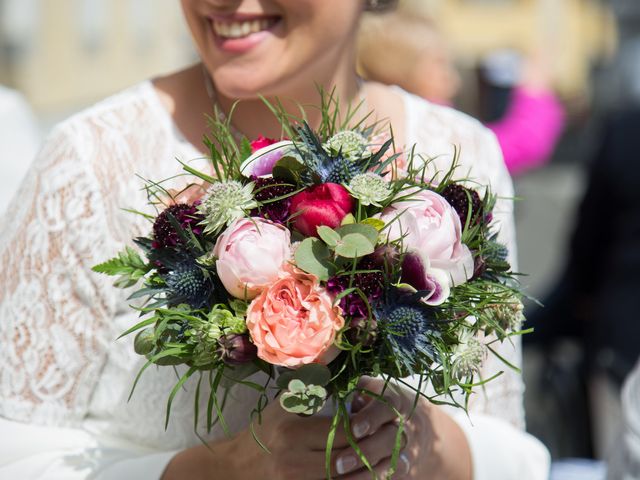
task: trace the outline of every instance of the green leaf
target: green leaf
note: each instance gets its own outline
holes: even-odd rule
[[[343,226],[355,223],[357,221],[356,220],[353,214],[349,213],[343,219],[341,223],[342,227]]]
[[[296,184],[299,173],[306,167],[297,158],[289,154],[284,156],[277,161],[272,170],[272,174],[273,178],[284,180]]]
[[[113,276],[120,276],[115,285],[119,288],[127,288],[133,285],[151,270],[152,266],[145,263],[137,252],[132,248],[128,246],[115,257],[103,263],[96,265],[91,269],[95,272]]]
[[[134,342],[134,351],[139,355],[146,355],[152,352],[156,345],[154,332],[152,328],[148,328],[141,331],[136,335]]]
[[[297,266],[306,272],[315,275],[322,281],[327,281],[335,272],[335,267],[330,260],[330,252],[328,248],[323,242],[316,238],[307,238],[296,248],[295,259]]]
[[[359,258],[370,254],[375,251],[375,245],[371,243],[369,239],[363,235],[358,233],[351,233],[344,236],[335,248],[335,253],[340,256],[347,258]]]
[[[306,388],[306,387],[305,383],[298,379],[295,379],[295,378],[290,381],[288,385],[288,389],[290,392],[297,393],[301,393],[305,392]]]
[[[330,247],[334,247],[337,245],[341,238],[340,234],[335,231],[329,227],[325,226],[320,226],[317,228],[317,232],[321,239]]]
[[[367,218],[360,223],[371,226],[377,230],[378,232],[382,230],[385,226],[385,222],[379,219],[375,218]]]
[[[341,227],[337,230],[340,235],[344,238],[347,234],[360,234],[366,237],[372,245],[376,246],[378,239],[378,230],[374,226],[362,223],[355,223],[353,224],[345,225]]]
[[[280,374],[277,380],[277,385],[280,389],[285,390],[289,388],[289,384],[293,379],[300,380],[305,385],[316,385],[324,387],[324,386],[328,385],[331,379],[331,372],[328,367],[318,364],[306,364],[296,370],[288,370]]]
[[[250,157],[252,153],[252,150],[250,141],[245,137],[244,136],[240,144],[240,160],[243,161]]]

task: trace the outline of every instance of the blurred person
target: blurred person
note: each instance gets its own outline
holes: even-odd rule
[[[0,216],[4,211],[29,167],[37,151],[40,141],[40,136],[36,122],[29,105],[19,93],[13,90],[0,86],[0,171],[1,175],[0,186]]]
[[[546,364],[540,379],[540,389],[560,405],[563,431],[552,433],[571,440],[572,455],[594,456],[595,438],[592,431],[598,419],[606,413],[593,395],[593,385],[619,396],[620,386],[640,357],[640,325],[637,306],[637,297],[640,290],[640,183],[640,165],[637,154],[640,148],[640,109],[615,113],[604,122],[604,132],[594,160],[589,167],[587,188],[579,209],[572,238],[567,250],[567,264],[558,282],[543,301],[544,307],[534,310],[528,319],[535,332],[525,337],[525,344],[537,347],[544,352]],[[580,346],[583,358],[571,369],[554,359],[553,350],[568,339]],[[570,377],[572,382],[561,380]]]
[[[145,360],[134,353],[131,338],[112,343],[137,317],[128,307],[126,293],[112,288],[110,280],[93,274],[89,268],[121,249],[135,233],[144,234],[149,227],[145,220],[122,211],[123,206],[145,211],[147,200],[134,174],[147,178],[171,178],[176,191],[185,186],[176,157],[188,161],[207,153],[200,141],[208,131],[206,117],[216,107],[227,114],[238,99],[232,126],[250,139],[265,136],[279,138],[282,126],[257,95],[282,99],[289,112],[299,116],[299,105],[318,105],[318,85],[334,90],[344,104],[364,100],[367,109],[392,122],[397,138],[437,157],[436,168],[447,169],[452,161],[452,144],[461,145],[463,171],[501,196],[495,211],[502,241],[515,253],[511,182],[495,137],[477,122],[448,108],[434,105],[400,90],[360,81],[355,72],[356,29],[364,9],[392,7],[393,1],[291,0],[182,0],[184,14],[203,63],[174,74],[143,82],[76,115],[56,127],[44,145],[14,204],[18,207],[14,215],[0,226],[0,346],[4,358],[0,366],[0,478],[194,479],[219,478],[325,479],[325,443],[330,421],[325,418],[304,419],[284,412],[275,401],[265,409],[257,434],[272,452],[268,455],[256,444],[247,422],[259,394],[248,387],[235,389],[225,415],[233,434],[227,438],[218,424],[202,445],[193,428],[193,383],[175,396],[168,430],[164,426],[166,392],[176,383],[171,369],[150,369],[142,376],[130,403],[125,402],[133,380]],[[548,454],[542,445],[523,431],[522,378],[508,369],[471,399],[468,414],[437,407],[421,399],[407,422],[407,444],[395,478],[536,480],[547,478]],[[395,428],[388,407],[372,401],[353,413],[352,422],[363,422],[370,430],[358,444],[368,458],[373,458],[378,476],[389,468]],[[370,478],[347,445],[344,432],[337,432],[334,445],[335,478],[347,480]],[[406,415],[413,406],[413,395],[384,393],[387,400]],[[509,362],[520,365],[519,338],[496,347]],[[486,377],[506,368],[493,357],[485,363]],[[305,110],[312,127],[319,123],[318,111],[312,107]],[[381,390],[383,381],[370,378],[368,388]]]
[[[385,15],[367,18],[362,24],[359,40],[358,65],[365,78],[389,85],[395,85],[435,103],[446,105],[452,105],[461,85],[460,77],[456,70],[446,40],[432,20],[396,11]],[[564,128],[565,111],[551,88],[550,75],[540,52],[528,58],[519,82],[512,93],[506,112],[502,118],[487,125],[496,135],[502,149],[506,165],[511,174],[517,175],[542,165],[549,160]]]
[[[622,390],[622,409],[624,422],[622,430],[619,432],[618,441],[609,458],[607,480],[636,480],[640,478],[640,360],[627,379]]]

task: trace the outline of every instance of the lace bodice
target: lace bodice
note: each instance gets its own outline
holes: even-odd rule
[[[108,99],[60,124],[49,137],[1,222],[0,233],[0,376],[0,416],[8,421],[59,428],[79,429],[109,444],[125,445],[136,453],[178,449],[198,443],[192,420],[194,384],[187,384],[174,401],[169,429],[164,431],[165,401],[177,375],[171,368],[150,368],[144,373],[131,402],[127,403],[130,386],[144,360],[133,352],[131,337],[116,340],[117,336],[137,320],[126,301],[127,293],[112,287],[109,278],[90,272],[90,268],[123,248],[135,235],[148,233],[150,226],[142,217],[125,212],[123,208],[146,209],[146,196],[138,176],[156,180],[173,177],[182,170],[175,157],[187,162],[202,156],[177,130],[149,81]],[[447,169],[455,145],[461,146],[461,176],[470,173],[479,183],[488,184],[502,197],[496,210],[503,240],[515,254],[512,214],[512,186],[495,139],[477,122],[453,110],[436,106],[400,91],[404,101],[408,144],[418,143],[418,150],[439,157],[436,163]],[[521,428],[523,420],[521,378],[493,359],[485,365],[486,376],[505,370],[504,374],[472,399],[471,410],[499,417]],[[253,390],[237,387],[225,413],[229,424],[234,431],[247,425],[249,410],[256,404]],[[520,365],[519,343],[502,345],[502,355]],[[177,188],[184,178],[176,178],[170,186]],[[212,437],[222,436],[220,430],[214,430]]]

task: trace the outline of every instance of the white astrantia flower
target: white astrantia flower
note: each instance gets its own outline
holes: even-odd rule
[[[388,182],[381,176],[371,172],[361,174],[357,175],[352,179],[347,188],[352,195],[360,201],[361,205],[365,206],[372,205],[380,207],[383,206],[379,203],[389,198],[392,192]]]
[[[234,221],[245,216],[248,211],[258,207],[258,204],[253,196],[254,183],[249,183],[246,185],[234,180],[213,183],[208,190],[202,202],[198,207],[198,210],[205,218],[202,223],[205,227],[205,233],[214,233],[229,225]]]
[[[474,336],[471,330],[467,330],[461,335],[460,342],[454,352],[452,365],[453,367],[453,376],[459,379],[465,378],[479,372],[486,357],[488,349],[483,343]]]
[[[356,131],[350,130],[346,130],[337,133],[330,138],[323,146],[328,153],[332,155],[337,155],[339,152],[344,158],[351,159],[359,159],[366,150],[369,144],[368,139],[364,136]]]

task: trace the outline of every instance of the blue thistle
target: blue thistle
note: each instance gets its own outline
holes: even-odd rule
[[[347,158],[340,152],[335,155],[330,155],[324,148],[320,140],[306,122],[297,131],[300,137],[300,143],[298,150],[307,169],[300,177],[305,183],[318,184],[330,183],[345,184],[349,183],[353,177],[366,171],[370,161],[370,156],[365,156],[359,159],[353,159]]]
[[[214,291],[214,284],[210,274],[201,267],[192,258],[186,258],[171,265],[167,273],[163,275],[166,286],[167,300],[170,305],[176,305],[181,303],[185,303],[196,309],[201,309],[211,303],[210,300]]]
[[[429,336],[437,334],[433,326],[436,320],[433,308],[426,305],[410,295],[403,296],[396,291],[391,291],[385,303],[377,307],[376,314],[378,325],[378,334],[383,343],[383,349],[382,354],[390,354],[399,365],[410,374],[417,370],[416,366],[426,359],[430,360],[434,358],[434,349]]]

